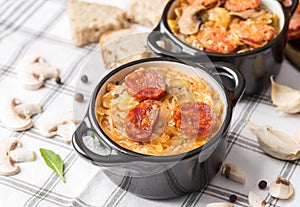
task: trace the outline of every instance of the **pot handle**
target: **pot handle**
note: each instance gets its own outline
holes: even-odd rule
[[[160,23],[148,36],[148,45],[151,50],[156,54],[160,56],[165,56],[174,57],[179,59],[190,60],[195,60],[195,56],[200,60],[196,62],[205,62],[203,61],[201,61],[201,57],[205,58],[205,61],[208,57],[205,53],[192,48],[188,48],[184,46],[182,42],[173,40],[168,34],[163,32],[161,28]],[[165,47],[161,46],[158,42],[162,42],[163,43]]]
[[[291,17],[294,13],[296,10],[299,3],[299,1],[297,0],[291,0],[291,1],[290,5],[287,5],[283,3],[284,6],[288,12],[290,16]]]
[[[130,157],[119,153],[115,153],[112,149],[104,140],[100,138],[98,134],[95,130],[87,126],[91,126],[91,123],[87,115],[77,128],[72,137],[72,143],[74,148],[80,156],[98,165],[100,164],[104,166],[109,166],[118,165],[122,163],[127,163],[133,161],[134,157]]]
[[[227,92],[233,108],[242,96],[245,90],[245,83],[246,85],[245,79],[241,72],[235,68],[234,67],[234,66],[228,63],[220,62],[215,62],[214,65],[216,69],[216,72],[213,72],[213,75],[221,79],[222,84]]]

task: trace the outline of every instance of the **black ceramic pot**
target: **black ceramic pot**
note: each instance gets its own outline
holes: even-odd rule
[[[278,15],[280,22],[280,27],[281,31],[275,39],[266,45],[258,49],[243,53],[227,54],[221,54],[202,51],[192,47],[178,39],[172,32],[168,25],[167,20],[174,16],[174,8],[179,0],[171,0],[166,6],[160,22],[156,28],[152,31],[148,37],[148,44],[151,50],[158,55],[169,56],[201,63],[204,59],[202,57],[207,55],[212,62],[219,61],[231,63],[240,70],[246,79],[246,87],[245,94],[248,95],[261,91],[270,85],[270,75],[276,76],[280,71],[284,57],[284,49],[286,44],[289,21],[298,4],[298,0],[292,0],[292,4],[288,7],[283,5],[281,1],[273,0],[262,0],[262,3],[266,5],[272,12]],[[163,42],[164,47],[161,47],[161,42]]]
[[[77,129],[73,136],[72,142],[75,149],[81,156],[95,165],[101,166],[106,174],[115,184],[132,193],[142,197],[154,199],[163,199],[170,198],[192,192],[201,190],[213,177],[218,171],[222,164],[225,155],[226,143],[226,136],[231,120],[233,108],[244,92],[245,82],[243,77],[240,72],[233,68],[228,64],[215,64],[215,68],[206,67],[192,63],[184,63],[172,58],[151,58],[135,61],[121,66],[105,75],[96,87],[90,101],[88,110],[84,119]],[[217,133],[204,145],[187,153],[169,156],[154,156],[137,153],[124,148],[112,141],[101,128],[97,121],[95,107],[101,105],[101,97],[106,93],[106,84],[110,82],[122,81],[126,75],[141,67],[168,67],[186,74],[197,73],[215,89],[219,93],[220,98],[224,105],[224,113],[222,125]]]

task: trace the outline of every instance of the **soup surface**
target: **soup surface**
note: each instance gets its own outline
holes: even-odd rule
[[[240,53],[249,51],[264,46],[275,38],[279,32],[279,19],[277,15],[272,13],[267,7],[262,4],[260,0],[179,0],[177,4],[172,11],[172,15],[169,15],[168,24],[173,33],[182,41],[197,49],[209,52],[226,54],[233,53]]]
[[[139,68],[126,76],[124,80],[120,83],[107,83],[107,92],[101,97],[98,95],[97,99],[101,98],[99,106],[95,106],[99,125],[110,138],[116,143],[125,148],[135,152],[151,155],[171,155],[184,153],[199,147],[206,143],[218,130],[222,123],[224,106],[218,94],[208,83],[198,76],[188,76],[178,72],[169,68],[158,68],[151,67],[147,68]]]

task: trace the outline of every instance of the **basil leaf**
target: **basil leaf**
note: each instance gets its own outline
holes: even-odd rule
[[[65,183],[66,181],[64,177],[64,164],[60,156],[52,151],[47,149],[39,148],[41,155],[43,158],[45,162],[54,172],[60,176],[61,180]]]

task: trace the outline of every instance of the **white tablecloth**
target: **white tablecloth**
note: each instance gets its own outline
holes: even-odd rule
[[[257,94],[251,97],[245,98],[236,106],[232,121],[232,125],[227,137],[229,143],[225,162],[235,163],[247,172],[247,180],[245,185],[233,182],[218,174],[204,190],[173,199],[162,201],[149,200],[140,198],[125,191],[114,185],[103,173],[100,167],[93,166],[81,159],[73,149],[72,145],[64,142],[58,137],[48,139],[40,135],[39,130],[35,127],[27,131],[18,133],[13,132],[0,125],[0,138],[14,136],[19,138],[24,148],[34,150],[38,156],[35,162],[19,164],[21,171],[16,176],[0,176],[0,206],[44,206],[161,206],[165,207],[170,206],[205,206],[206,203],[228,201],[229,195],[234,194],[238,196],[235,206],[247,206],[247,194],[251,190],[263,197],[274,206],[299,206],[300,200],[300,176],[299,161],[289,162],[281,161],[270,157],[263,153],[256,141],[256,138],[244,121],[249,119],[261,125],[268,124],[287,133],[292,136],[299,125],[300,114],[290,115],[280,112],[271,102],[269,89],[263,94]],[[38,103],[42,105],[44,112],[33,117],[35,125],[49,115],[66,111],[73,108],[73,96],[77,89],[76,83],[85,65],[93,55],[100,55],[99,45],[95,44],[82,48],[78,48],[72,45],[68,20],[65,11],[67,0],[1,0],[0,5],[0,98],[7,94],[18,98],[26,103]],[[58,85],[52,80],[47,81],[44,88],[36,91],[29,91],[22,88],[16,76],[16,65],[25,55],[34,53],[42,56],[50,63],[59,68],[63,85]],[[257,183],[262,179],[270,182],[280,175],[288,179],[294,184],[295,194],[289,201],[281,201],[271,198],[267,190],[258,190]],[[60,155],[65,164],[65,173],[66,183],[61,182],[59,177],[49,168],[45,164],[39,152],[39,148],[45,148],[50,149]],[[300,73],[285,60],[281,71],[276,80],[281,83],[300,89]],[[117,0],[108,2],[104,0],[99,2],[109,3],[128,9],[128,1]],[[89,102],[86,95],[85,103]],[[93,77],[97,81],[98,77]]]

